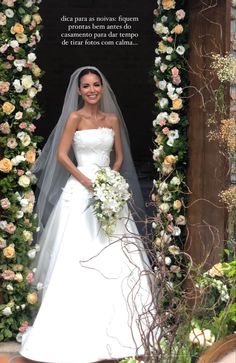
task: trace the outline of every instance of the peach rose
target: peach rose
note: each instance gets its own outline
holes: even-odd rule
[[[182,202],[179,200],[175,200],[173,204],[173,208],[176,209],[180,209],[182,205]]]
[[[28,163],[34,163],[36,158],[36,153],[34,149],[31,149],[27,151],[25,155],[25,158]]]
[[[167,48],[165,44],[161,41],[158,43],[158,48],[160,52],[165,53]]]
[[[14,244],[10,244],[9,246],[3,249],[3,254],[5,257],[11,259],[9,258],[14,258],[15,256],[15,251]]]
[[[8,122],[3,122],[5,123],[1,123],[0,126],[0,131],[4,134],[9,134],[10,132],[10,126]]]
[[[178,110],[182,108],[183,106],[183,104],[182,99],[178,98],[174,100],[172,100],[172,105],[173,109]]]
[[[0,160],[0,171],[2,171],[4,173],[9,173],[12,169],[12,164],[10,160],[6,158],[4,158]]]
[[[182,30],[184,30],[182,25],[180,24],[176,25],[172,30],[171,33],[180,34],[184,31]]]
[[[0,81],[0,94],[2,95],[7,92],[9,91],[10,83],[8,82]]]
[[[211,277],[220,276],[218,277],[224,276],[224,272],[222,267],[222,263],[218,263],[214,265],[208,272],[208,273]]]
[[[9,115],[10,114],[15,110],[15,106],[11,103],[9,102],[5,102],[2,106],[2,108],[3,112]]]
[[[162,5],[164,10],[168,10],[175,9],[175,6],[176,4],[174,0],[162,0]]]
[[[2,0],[2,4],[7,6],[10,7],[14,7],[14,2],[17,0]]]
[[[33,293],[28,293],[27,297],[27,301],[29,304],[33,304],[32,305],[37,303],[38,301],[38,296],[36,292],[31,292]]]
[[[12,34],[19,33],[24,33],[24,28],[22,24],[18,23],[16,23],[13,27],[12,25],[11,32]]]
[[[5,228],[5,231],[10,234],[14,234],[15,230],[16,230],[16,226],[11,222],[7,224]]]
[[[166,165],[171,165],[175,163],[177,159],[174,155],[169,155],[165,157],[164,162]]]

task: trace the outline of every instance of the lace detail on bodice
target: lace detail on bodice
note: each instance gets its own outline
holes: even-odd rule
[[[109,128],[97,128],[95,129],[79,130],[75,132],[73,139],[73,144],[72,144],[74,152],[78,165],[79,166],[87,166],[91,165],[104,166],[109,166],[110,162],[110,154],[113,146],[114,138],[114,133],[113,129]]]

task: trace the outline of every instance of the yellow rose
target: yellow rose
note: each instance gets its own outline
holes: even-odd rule
[[[22,33],[24,32],[24,28],[22,24],[18,23],[16,23],[11,29],[11,33],[13,34],[18,33]]]
[[[182,99],[178,98],[174,100],[172,100],[172,105],[173,109],[178,110],[182,108],[183,106]]]
[[[4,173],[9,173],[12,169],[12,164],[10,160],[6,158],[2,158],[4,159],[0,160],[0,171],[2,171]]]
[[[16,40],[19,42],[17,43],[23,44],[27,42],[28,38],[26,34],[22,33],[18,33],[17,35],[16,33]]]
[[[180,24],[176,25],[172,30],[171,33],[180,34],[183,32],[183,26]]]
[[[36,158],[36,153],[34,149],[31,149],[27,151],[25,155],[25,158],[28,163],[34,163]]]
[[[33,293],[28,293],[27,297],[27,301],[29,304],[33,304],[32,305],[37,303],[38,301],[38,296],[36,292],[31,292]]]
[[[14,244],[10,244],[9,246],[3,249],[3,254],[5,257],[11,259],[9,258],[14,258],[15,256],[15,251]]]
[[[165,53],[167,48],[165,44],[161,41],[161,42],[158,43],[158,48],[160,52]]]
[[[3,112],[7,114],[11,114],[15,109],[15,107],[12,103],[8,102],[5,102],[2,106]]]
[[[208,272],[208,273],[211,277],[220,276],[218,277],[224,276],[224,272],[222,266],[222,264],[220,263],[218,263],[214,265]]]
[[[39,77],[41,75],[41,71],[40,67],[38,67],[35,63],[32,68],[32,73],[33,73],[35,77]]]
[[[41,16],[37,13],[33,15],[33,18],[37,24],[40,24],[42,20]]]
[[[175,163],[177,159],[174,155],[170,155],[166,156],[164,160],[164,164],[169,165],[169,164],[171,165]]]
[[[181,201],[179,200],[175,200],[173,204],[173,208],[176,209],[180,209],[182,205]]]
[[[175,8],[175,1],[173,0],[162,0],[162,5],[164,10],[176,9]]]

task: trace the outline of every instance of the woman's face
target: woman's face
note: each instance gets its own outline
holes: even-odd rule
[[[92,73],[90,73],[83,76],[80,81],[79,92],[85,102],[90,104],[94,104],[98,103],[101,98],[103,89],[101,82],[101,81],[98,76]]]

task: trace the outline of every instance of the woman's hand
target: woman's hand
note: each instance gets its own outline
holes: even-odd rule
[[[80,183],[90,191],[93,191],[93,188],[91,179],[87,178],[89,177],[83,176],[84,177],[80,179]]]

